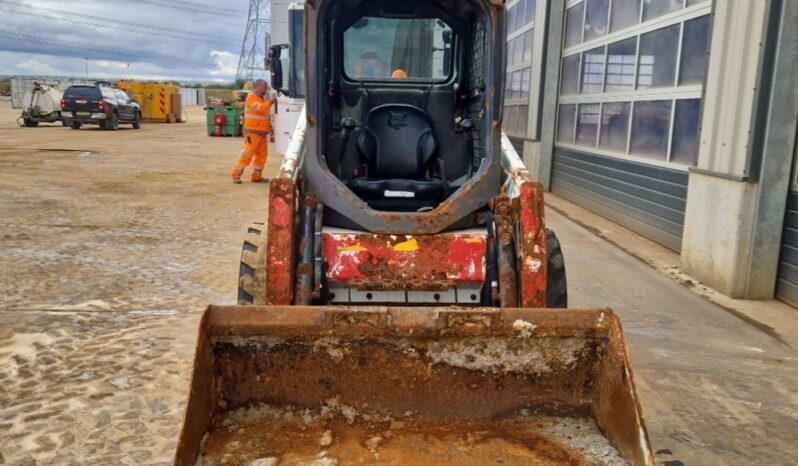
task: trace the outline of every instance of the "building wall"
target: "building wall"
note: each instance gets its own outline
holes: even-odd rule
[[[541,64],[543,53],[542,44],[545,32],[546,2],[534,0],[512,0],[507,3],[507,71],[504,96],[503,128],[519,154],[523,153],[525,141],[536,141],[538,137],[540,86],[542,79],[542,69]]]
[[[795,303],[798,290],[798,185],[792,167],[798,127],[798,2],[783,0],[740,1],[726,0],[551,0],[545,20],[537,20],[549,39],[543,58],[542,102],[536,107],[541,121],[537,147],[524,140],[524,155],[532,174],[553,192],[681,252],[684,268],[701,280],[729,296],[756,299],[772,298],[778,282],[778,295]]]
[[[687,170],[696,163],[698,148],[698,130],[711,24],[711,2],[699,0],[650,2],[638,0],[574,0],[567,2],[562,20],[562,39],[559,64],[557,113],[551,164],[551,190],[678,251],[681,246],[687,187]]]

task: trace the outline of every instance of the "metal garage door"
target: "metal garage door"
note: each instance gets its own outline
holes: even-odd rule
[[[508,136],[508,138],[519,156],[523,158],[523,156],[524,146],[523,148],[524,139],[522,138],[512,136]]]
[[[798,303],[798,192],[791,191],[788,196],[782,239],[782,243],[776,288],[776,294],[778,298],[788,301],[794,304]]]
[[[646,236],[674,250],[680,251],[687,191],[688,173],[609,157],[584,153],[562,148],[555,148],[552,171],[551,189],[554,193]]]

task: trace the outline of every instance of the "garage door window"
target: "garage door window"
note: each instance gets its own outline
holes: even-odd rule
[[[535,114],[536,110],[537,100],[533,94],[540,82],[540,67],[532,66],[536,59],[535,50],[535,19],[537,15],[538,0],[512,0],[507,2],[507,67],[506,71],[505,104],[503,119],[503,130],[510,136],[518,138],[535,137],[530,132],[530,113]],[[578,76],[571,85],[578,85]],[[577,68],[573,74],[578,75],[579,70],[577,64]]]
[[[561,72],[557,140],[557,145],[601,154],[685,169],[695,164],[697,158],[702,90],[707,68],[711,23],[710,17],[711,3],[707,0],[568,0],[566,5]]]

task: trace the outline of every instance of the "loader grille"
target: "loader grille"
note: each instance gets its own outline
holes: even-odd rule
[[[486,35],[486,29],[485,22],[481,20],[475,20],[472,26],[473,33],[471,38],[472,46],[472,52],[469,56],[468,68],[469,72],[469,116],[475,122],[475,127],[472,133],[474,157],[474,172],[478,169],[484,157],[483,123],[485,111],[484,106],[485,84],[484,77],[485,73]]]

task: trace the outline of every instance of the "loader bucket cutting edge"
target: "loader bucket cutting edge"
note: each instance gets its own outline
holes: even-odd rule
[[[186,414],[175,457],[175,465],[398,464],[654,464],[633,381],[620,321],[611,310],[464,309],[365,307],[210,307],[205,311],[201,320]]]

